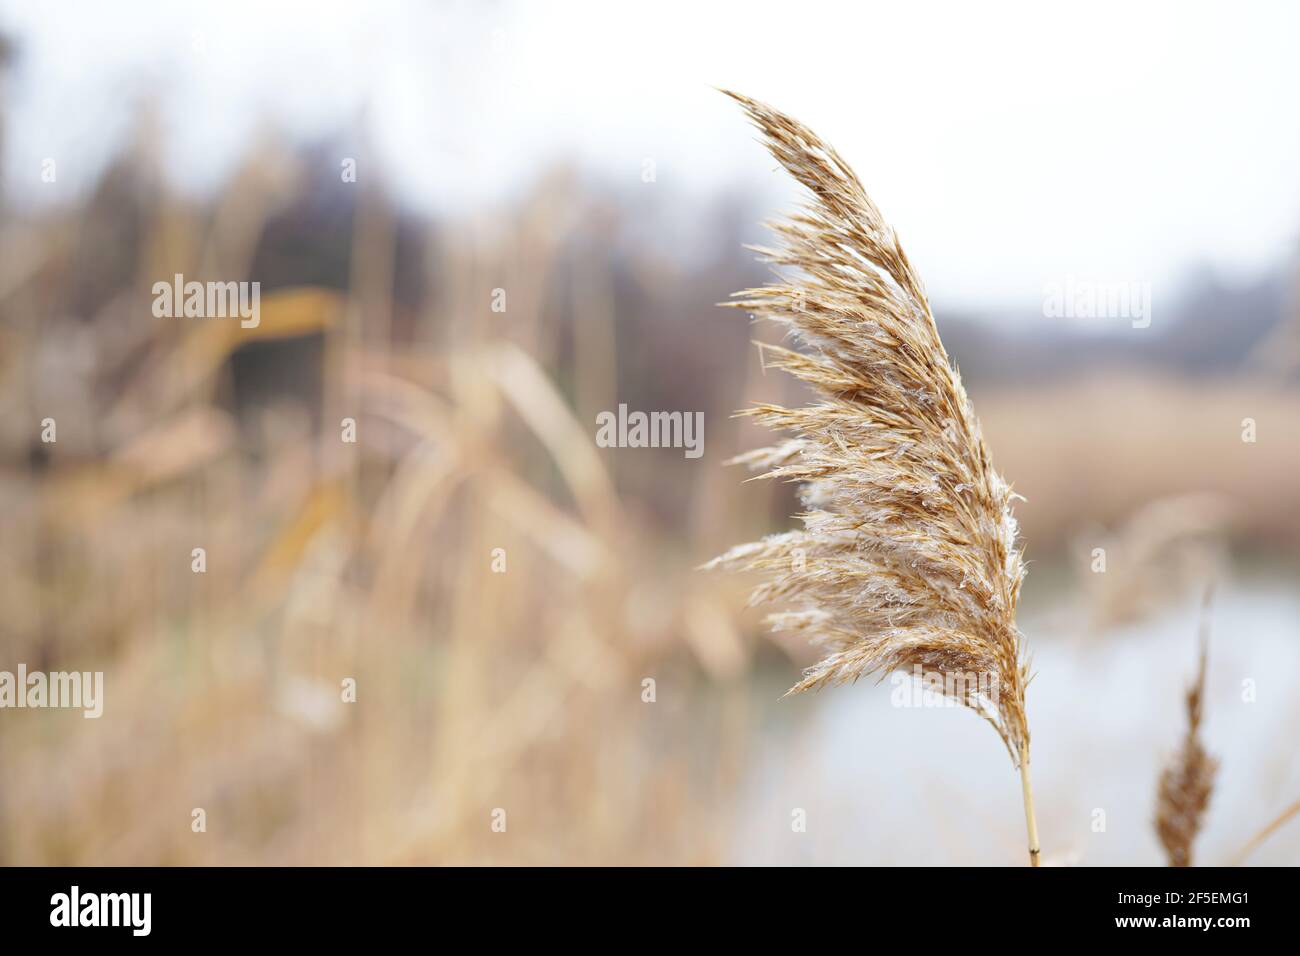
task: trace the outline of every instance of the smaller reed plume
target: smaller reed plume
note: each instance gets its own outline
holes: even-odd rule
[[[778,602],[786,608],[768,618],[777,630],[803,633],[826,652],[790,693],[896,672],[921,672],[948,696],[978,712],[996,729],[1021,773],[1032,866],[1040,856],[1029,775],[1029,733],[1023,701],[1029,674],[1015,615],[1023,573],[1010,487],[993,468],[968,396],[942,345],[925,293],[899,242],[846,162],[807,127],[765,104],[728,92],[745,109],[777,161],[811,193],[811,202],[788,220],[771,225],[781,242],[777,249],[757,249],[768,262],[797,270],[798,278],[747,291],[728,305],[780,324],[804,349],[766,347],[763,361],[793,374],[817,391],[817,401],[800,409],[761,404],[748,412],[765,425],[791,434],[787,441],[737,458],[770,478],[802,482],[803,528],[732,549],[708,565],[765,572],[767,579],[754,593],[751,603]]]
[[[1191,866],[1193,845],[1202,826],[1213,788],[1218,762],[1207,753],[1200,739],[1209,633],[1209,614],[1213,589],[1206,588],[1202,613],[1198,670],[1196,679],[1186,692],[1187,730],[1180,749],[1161,774],[1158,787],[1155,824],[1158,837],[1166,852],[1169,865],[1177,867]]]

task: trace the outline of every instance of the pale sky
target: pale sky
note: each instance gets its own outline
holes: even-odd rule
[[[135,105],[150,97],[162,107],[170,168],[186,189],[216,186],[260,126],[273,121],[307,137],[337,132],[365,106],[385,178],[417,207],[468,214],[523,187],[553,160],[567,155],[609,184],[640,188],[643,160],[655,160],[657,190],[677,200],[700,201],[737,185],[755,187],[777,213],[795,194],[757,144],[737,109],[712,87],[732,87],[773,103],[812,126],[850,161],[905,242],[936,302],[1037,312],[1045,283],[1066,279],[1152,283],[1156,304],[1193,265],[1209,263],[1229,279],[1254,277],[1295,255],[1300,238],[1299,3],[1158,3],[577,3],[220,2],[48,3],[0,2],[0,26],[18,38],[23,59],[8,91],[12,119],[5,146],[9,196],[21,202],[66,201],[91,182],[113,146],[129,131]],[[43,157],[58,159],[59,187],[48,190],[38,176]]]

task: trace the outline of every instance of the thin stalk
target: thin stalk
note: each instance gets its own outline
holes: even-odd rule
[[[1028,745],[1021,745],[1020,750],[1020,770],[1029,844],[1028,848],[1031,867],[1039,867],[1041,852],[1038,835],[1029,765]]]
[[[1284,810],[1281,814],[1254,836],[1251,840],[1237,855],[1232,861],[1230,865],[1239,866],[1243,864],[1248,856],[1289,820],[1293,817],[1300,815],[1300,800],[1298,800]]]

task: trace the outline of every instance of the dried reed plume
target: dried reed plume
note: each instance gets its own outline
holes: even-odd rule
[[[1158,787],[1155,824],[1158,836],[1166,852],[1170,866],[1182,867],[1192,865],[1192,849],[1210,799],[1218,764],[1204,749],[1199,733],[1202,716],[1208,642],[1208,622],[1212,591],[1207,587],[1203,604],[1197,677],[1186,693],[1188,728],[1179,752],[1161,774]]]
[[[766,347],[764,362],[786,370],[816,389],[820,399],[800,409],[761,404],[747,412],[769,427],[792,433],[783,443],[738,457],[766,477],[803,482],[804,528],[735,548],[707,565],[764,571],[769,577],[754,593],[751,603],[780,602],[789,608],[768,618],[776,630],[803,633],[828,652],[789,693],[915,668],[945,678],[944,693],[989,719],[1021,772],[1032,866],[1040,857],[1028,770],[1030,737],[1023,705],[1029,671],[1014,618],[1023,572],[1009,485],[994,471],[967,394],[940,340],[922,285],[900,245],[846,162],[807,127],[763,104],[730,92],[762,132],[772,155],[811,192],[813,201],[786,221],[770,224],[782,241],[777,249],[755,248],[767,261],[799,270],[799,278],[740,293],[741,299],[726,304],[782,324],[805,351]]]

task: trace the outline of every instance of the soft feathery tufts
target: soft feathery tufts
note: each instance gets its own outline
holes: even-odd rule
[[[827,651],[790,693],[902,670],[950,678],[979,676],[944,686],[946,693],[985,716],[996,728],[1017,764],[1029,750],[1023,695],[1030,676],[1015,618],[1023,571],[1009,486],[994,470],[966,392],[942,345],[921,283],[896,238],[846,162],[804,125],[757,101],[727,92],[745,108],[775,158],[812,193],[812,201],[785,221],[770,224],[780,241],[775,249],[757,249],[770,263],[798,271],[795,277],[743,292],[728,305],[781,324],[801,350],[764,347],[764,362],[788,371],[816,389],[818,400],[800,409],[761,404],[745,413],[791,436],[780,444],[737,458],[771,478],[802,482],[803,528],[733,549],[708,565],[762,571],[768,578],[754,593],[754,603],[777,602],[787,609],[770,617],[776,629],[801,632]]]

